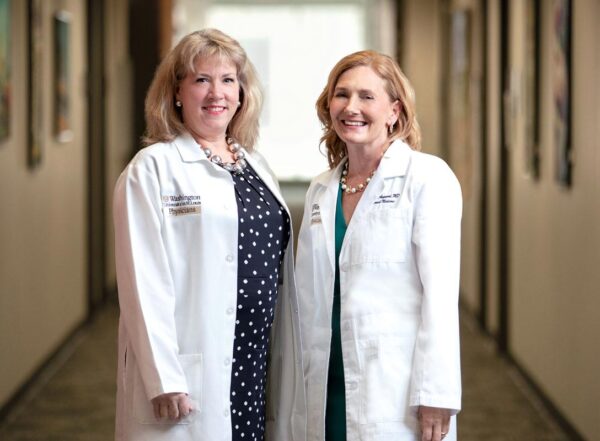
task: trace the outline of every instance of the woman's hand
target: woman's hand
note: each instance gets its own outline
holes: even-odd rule
[[[158,420],[165,418],[172,420],[178,420],[189,415],[194,410],[192,402],[186,393],[179,393],[168,393],[157,396],[152,401],[155,418]]]
[[[418,415],[421,431],[421,441],[441,441],[445,437],[449,430],[450,418],[450,410],[447,409],[423,406],[419,406]]]

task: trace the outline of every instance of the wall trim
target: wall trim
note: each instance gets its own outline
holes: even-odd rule
[[[495,345],[497,350],[496,356],[505,361],[509,367],[514,369],[516,373],[529,389],[532,394],[538,399],[543,408],[557,425],[564,433],[570,441],[587,441],[577,430],[574,426],[554,404],[552,400],[544,393],[542,389],[525,368],[509,353],[501,350],[498,337],[485,328],[481,327],[481,323],[477,314],[470,306],[459,297],[459,310],[461,321],[466,321],[470,323],[468,327],[480,333]]]
[[[0,409],[0,435],[3,428],[19,415],[21,407],[27,405],[28,402],[33,399],[39,390],[43,388],[56,372],[59,369],[65,364],[83,340],[89,326],[93,321],[94,316],[88,316],[73,328],[67,335],[44,360],[33,373],[12,395]]]
[[[519,364],[509,353],[503,354],[503,355],[509,364],[513,366],[528,386],[529,386],[551,416],[558,425],[565,433],[571,441],[586,441],[585,439],[554,404],[550,398],[544,393],[542,389],[524,367]]]

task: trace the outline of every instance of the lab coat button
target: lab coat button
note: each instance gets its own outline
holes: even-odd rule
[[[227,314],[231,315],[231,313],[232,315],[235,309],[233,307],[229,307],[227,310]]]
[[[228,262],[232,262],[234,258],[232,255],[227,255],[226,257],[226,261]]]
[[[225,410],[223,413],[224,417],[229,417],[229,410]]]
[[[231,362],[230,358],[228,357],[226,358],[225,358],[224,362],[225,366],[228,366]]]

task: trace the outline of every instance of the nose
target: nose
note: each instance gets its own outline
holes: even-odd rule
[[[347,100],[346,105],[344,109],[346,114],[355,115],[359,113],[358,108],[358,99],[359,98],[354,95],[350,95],[348,99]]]
[[[210,85],[209,92],[209,97],[214,99],[218,99],[222,98],[223,94],[221,85],[219,81],[212,81]]]

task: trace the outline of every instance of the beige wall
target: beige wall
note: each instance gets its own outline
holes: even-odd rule
[[[483,148],[481,134],[481,129],[483,122],[482,113],[483,61],[482,33],[483,18],[479,0],[461,0],[456,7],[469,11],[470,21],[469,50],[470,67],[469,71],[468,102],[469,132],[465,138],[465,145],[459,145],[453,144],[461,138],[451,138],[450,151],[450,164],[458,174],[461,181],[463,197],[463,210],[461,254],[461,303],[476,315],[480,311],[481,280],[480,260],[481,238],[481,201],[482,175],[481,162]],[[459,166],[457,159],[464,161],[463,167]],[[459,151],[459,155],[454,155],[452,150]],[[454,128],[451,125],[450,130],[451,135]],[[464,172],[460,173],[462,168]]]
[[[586,439],[599,439],[600,423],[598,416],[600,353],[597,349],[600,326],[598,315],[600,308],[598,259],[600,247],[600,205],[598,201],[598,183],[600,179],[598,122],[600,118],[600,100],[589,99],[597,92],[596,82],[600,74],[599,60],[600,38],[598,23],[600,4],[595,0],[581,0],[575,3],[573,25],[573,147],[576,153],[572,189],[561,188],[554,179],[555,157],[553,143],[552,57],[551,36],[553,17],[548,3],[544,2],[542,40],[542,145],[541,179],[536,183],[524,175],[522,123],[516,130],[516,140],[512,149],[510,210],[511,214],[510,267],[510,346],[512,354],[553,402]],[[511,43],[517,78],[523,63],[522,42],[522,24],[518,16],[521,1],[513,1],[514,38]]]
[[[440,102],[440,47],[440,9],[438,0],[403,1],[403,8],[398,11],[402,16],[402,35],[399,41],[402,46],[402,59],[399,64],[415,89],[417,113],[417,117],[422,130],[423,138],[422,142],[423,151],[440,156],[442,149],[440,135],[440,114],[439,110]]]
[[[600,247],[600,102],[600,88],[595,86],[600,75],[600,4],[595,0],[581,0],[575,3],[573,24],[573,142],[575,161],[572,189],[561,188],[554,179],[555,154],[553,145],[552,54],[551,50],[552,2],[542,2],[543,10],[541,85],[542,156],[540,181],[535,181],[525,173],[524,81],[525,41],[524,1],[512,0],[510,4],[510,66],[511,88],[508,120],[510,124],[509,205],[509,352],[563,415],[585,439],[599,440],[600,424],[598,413],[600,358],[597,341],[600,331],[600,308],[598,259]],[[487,100],[487,154],[488,158],[487,193],[487,332],[498,333],[499,279],[500,123],[501,90],[500,39],[500,0],[489,0],[486,20],[488,76],[485,85]],[[419,117],[424,127],[426,146],[433,133],[441,137],[439,120],[452,116],[442,114],[439,85],[435,78],[440,75],[441,46],[431,39],[444,38],[440,31],[440,1],[407,0],[405,4],[404,51],[403,67],[415,85],[418,101]],[[476,235],[479,219],[473,195],[466,194],[463,227],[463,255],[461,281],[462,300],[472,311],[478,308],[479,249]],[[450,142],[450,162],[454,169],[464,173],[465,166],[455,145]],[[470,8],[476,19],[478,2],[463,0],[449,3],[451,8]],[[467,167],[473,173],[471,184],[462,190],[474,192],[476,201],[479,183],[476,168]],[[475,85],[482,80],[475,72],[470,79]],[[481,41],[481,29],[475,28],[475,39]],[[471,161],[478,162],[476,149]]]
[[[86,31],[85,1],[81,0],[41,1],[43,12],[43,58],[41,62],[44,79],[43,96],[43,160],[39,168],[30,171],[26,164],[27,134],[27,59],[27,19],[26,2],[11,2],[12,83],[11,136],[0,147],[0,291],[0,406],[27,380],[46,358],[86,316],[87,297],[86,178],[86,142],[85,53]],[[58,143],[52,134],[52,64],[52,15],[59,8],[72,13],[71,63],[72,71],[72,109],[74,136],[70,142]]]
[[[461,302],[474,312],[479,308],[480,278],[478,253],[480,241],[479,237],[480,183],[481,176],[479,164],[480,160],[481,140],[477,122],[481,115],[478,97],[483,86],[482,77],[481,40],[477,31],[481,24],[481,12],[478,8],[479,2],[472,0],[453,1],[448,4],[448,9],[438,0],[413,0],[403,2],[402,33],[401,39],[403,59],[401,65],[415,89],[418,118],[423,132],[423,151],[444,157],[444,145],[448,145],[450,154],[446,159],[461,181],[464,199],[462,238],[461,287]],[[456,133],[457,127],[450,124],[447,133],[443,133],[442,121],[445,104],[443,100],[444,91],[442,82],[447,80],[443,71],[443,53],[445,46],[443,40],[450,38],[444,34],[443,16],[456,9],[470,10],[471,26],[470,53],[471,63],[470,79],[471,85],[467,92],[470,97],[470,117],[474,125],[467,140],[456,146]],[[447,89],[450,101],[455,90]]]

